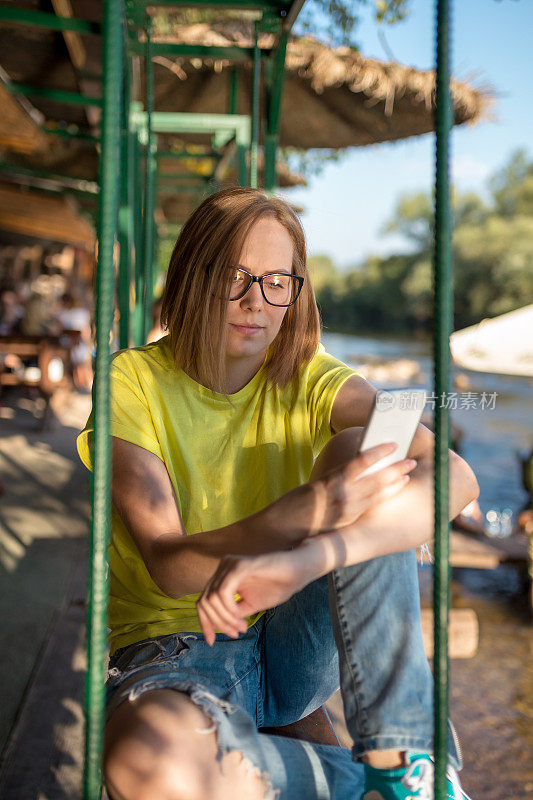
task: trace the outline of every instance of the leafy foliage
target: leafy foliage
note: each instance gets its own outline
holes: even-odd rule
[[[368,0],[307,0],[298,18],[294,31],[300,35],[310,33],[328,41],[333,46],[345,45],[359,49],[355,36],[360,19],[361,7],[369,4]],[[374,10],[374,17],[377,23],[393,24],[401,21],[408,16],[411,0],[370,0]]]
[[[454,328],[460,328],[533,302],[533,165],[520,150],[489,181],[490,197],[487,203],[474,193],[453,194],[452,203],[455,224],[453,240],[455,293]],[[334,330],[354,333],[371,329],[375,332],[430,330],[432,314],[432,296],[433,211],[431,197],[420,193],[402,196],[399,200],[393,217],[384,230],[401,234],[411,246],[411,252],[385,257],[371,257],[360,266],[342,275],[331,271],[332,282],[324,281],[324,270],[317,285],[317,295],[325,327]]]

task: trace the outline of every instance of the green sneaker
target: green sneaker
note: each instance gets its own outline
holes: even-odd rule
[[[407,757],[408,763],[407,767],[392,770],[378,769],[365,764],[365,787],[362,800],[434,800],[434,764],[432,759],[428,754],[408,753]],[[461,787],[456,771],[449,765],[447,771],[447,792],[446,796],[448,800],[470,800]]]

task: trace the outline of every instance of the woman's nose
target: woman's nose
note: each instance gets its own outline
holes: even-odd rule
[[[261,308],[264,302],[264,300],[259,283],[258,282],[254,282],[241,300],[241,304],[246,308],[255,309]]]

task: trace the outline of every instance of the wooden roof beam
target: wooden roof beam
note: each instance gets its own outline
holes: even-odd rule
[[[80,71],[85,66],[87,55],[86,49],[80,34],[72,31],[63,30],[62,33],[70,58],[75,69]],[[74,15],[70,0],[51,0],[53,8],[57,16],[69,18],[73,18]]]
[[[82,38],[80,34],[76,32],[68,30],[63,30],[62,33],[74,70],[79,90],[83,93],[91,93],[92,87],[91,83],[79,77],[79,72],[84,68],[87,57],[87,52]],[[68,18],[73,19],[74,15],[70,0],[51,0],[54,11],[58,17]],[[89,124],[92,128],[96,128],[100,124],[101,110],[93,105],[86,105],[84,109]]]
[[[9,6],[0,6],[0,20],[6,21],[12,23],[46,28],[51,30],[70,31],[74,31],[79,33],[99,35],[101,32],[100,24],[70,17],[65,17],[50,13],[37,10],[22,8],[11,5]]]
[[[18,99],[12,96],[8,89],[9,77],[5,71],[0,67],[0,106],[2,110],[0,117],[0,146],[14,152],[31,153],[40,150],[45,146],[46,140],[41,130],[41,126],[44,118],[42,114],[23,98]]]

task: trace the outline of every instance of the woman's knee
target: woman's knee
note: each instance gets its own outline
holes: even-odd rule
[[[169,689],[148,691],[132,701],[122,703],[113,714],[106,726],[105,733],[103,769],[106,786],[113,800],[194,800],[209,797],[210,772],[216,760],[216,741],[211,721],[185,694]]]
[[[320,478],[332,470],[340,466],[353,458],[357,453],[363,431],[363,427],[351,427],[343,430],[333,436],[324,447],[317,458],[313,467],[310,478],[312,480]]]
[[[242,753],[235,751],[225,754],[221,761],[217,760],[217,735],[210,718],[193,703],[186,694],[169,689],[160,689],[144,693],[134,701],[121,703],[106,725],[103,768],[106,787],[113,800],[234,800],[235,794],[244,800],[262,800],[265,795],[266,785],[256,770],[252,769]]]

